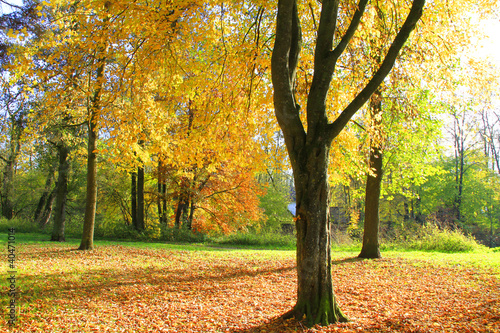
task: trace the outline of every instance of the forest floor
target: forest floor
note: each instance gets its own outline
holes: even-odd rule
[[[190,245],[154,245],[135,243],[98,242],[95,251],[77,251],[75,243],[23,242],[18,240],[15,249],[15,283],[19,296],[16,302],[17,324],[8,326],[8,262],[5,254],[1,274],[0,332],[301,332],[500,332],[500,252],[477,252],[462,254],[445,254],[421,252],[386,252],[381,260],[359,260],[356,252],[334,251],[332,270],[335,294],[342,310],[350,318],[350,322],[308,329],[300,322],[293,319],[284,321],[278,318],[294,305],[296,286],[295,255],[293,251],[224,249]],[[3,250],[7,252],[6,235],[1,233]]]

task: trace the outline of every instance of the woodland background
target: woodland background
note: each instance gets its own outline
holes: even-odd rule
[[[197,241],[294,247],[293,217],[287,207],[295,201],[293,183],[283,139],[275,121],[270,83],[270,58],[274,35],[275,5],[264,1],[203,2],[194,0],[159,3],[91,0],[75,3],[64,1],[26,1],[21,5],[6,6],[0,19],[1,119],[0,151],[2,228],[15,227],[18,232],[42,232],[55,241],[64,241],[67,236],[81,237],[88,202],[87,163],[92,155],[97,159],[95,234],[96,238],[162,241]],[[499,16],[499,9],[496,1],[440,1],[429,3],[421,22],[400,55],[397,64],[381,88],[383,111],[375,115],[366,107],[333,144],[330,171],[332,228],[336,244],[356,244],[362,239],[366,177],[373,172],[368,166],[369,149],[375,142],[383,152],[383,179],[380,210],[382,243],[413,248],[448,246],[449,251],[476,246],[473,240],[490,247],[500,246],[500,117],[497,68],[486,60],[469,56],[481,35],[480,20]],[[402,10],[402,1],[373,3],[362,21],[364,32],[357,35],[338,69],[343,80],[333,81],[331,89],[341,91],[328,101],[331,110],[340,110],[343,102],[359,89],[353,82],[361,82],[372,65],[368,62],[383,51]],[[312,54],[305,43],[297,74],[297,95],[300,100],[310,87]],[[319,2],[300,2],[300,12],[304,17],[304,39],[312,38]]]

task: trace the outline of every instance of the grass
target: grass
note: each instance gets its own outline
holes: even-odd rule
[[[251,332],[268,331],[285,332],[304,331],[301,322],[272,319],[290,309],[295,300],[295,250],[268,250],[260,248],[225,248],[218,244],[195,244],[132,242],[95,240],[95,251],[75,251],[79,244],[79,239],[70,239],[65,243],[47,242],[47,235],[17,233],[16,238],[16,250],[18,254],[18,285],[21,291],[19,303],[19,331],[30,332],[153,331],[158,332],[190,331],[195,332]],[[348,331],[433,331],[439,326],[439,331],[495,331],[499,328],[500,283],[496,275],[500,274],[500,252],[482,249],[462,253],[386,250],[380,260],[363,260],[355,258],[360,250],[352,245],[348,247],[336,247],[332,252],[335,292],[343,309],[353,322],[334,327]],[[5,316],[6,300],[1,300],[0,331],[7,331]],[[427,308],[424,316],[414,302],[418,298]],[[0,246],[5,249],[7,236],[4,232],[0,237]],[[331,332],[331,328],[319,328],[314,332]],[[1,287],[6,284],[2,274]]]
[[[191,251],[218,251],[247,252],[258,251],[262,254],[267,250],[279,253],[285,253],[295,256],[295,247],[289,243],[289,236],[285,236],[286,242],[279,246],[269,238],[261,240],[254,236],[241,236],[232,238],[223,238],[219,241],[200,243],[166,242],[143,242],[139,241],[96,239],[94,243],[96,247],[119,245],[121,246],[137,248]],[[439,264],[460,265],[482,267],[488,267],[500,270],[500,253],[499,248],[491,249],[478,245],[468,252],[445,252],[434,250],[428,250],[414,249],[403,244],[381,245],[381,252],[384,257],[402,257],[433,262]],[[50,235],[34,233],[16,233],[16,240],[17,244],[38,244],[44,247],[59,247],[78,248],[81,239],[69,238],[63,243],[49,242]],[[344,256],[358,256],[362,246],[357,242],[344,245],[332,245],[332,257],[336,258]],[[0,245],[6,243],[7,233],[0,233]]]

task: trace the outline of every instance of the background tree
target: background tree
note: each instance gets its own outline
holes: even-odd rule
[[[22,136],[25,126],[25,119],[29,102],[24,96],[26,93],[21,81],[15,88],[2,77],[2,124],[2,133],[6,133],[5,142],[5,149],[0,156],[4,164],[2,172],[2,186],[0,194],[0,198],[2,207],[2,216],[11,220],[14,216],[14,204],[12,198],[14,190],[14,176],[16,168],[16,163],[21,151],[21,144]]]

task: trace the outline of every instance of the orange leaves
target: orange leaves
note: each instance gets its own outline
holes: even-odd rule
[[[464,267],[438,266],[423,261],[394,258],[375,260],[362,260],[341,254],[333,259],[333,281],[339,304],[351,322],[306,330],[299,321],[276,319],[294,305],[296,280],[294,252],[287,252],[218,250],[214,251],[185,251],[124,246],[101,246],[96,250],[87,252],[71,251],[67,245],[58,244],[48,248],[37,245],[21,245],[23,272],[19,274],[20,298],[18,303],[20,307],[18,330],[24,332],[111,332],[115,331],[194,332],[365,332],[495,332],[500,330],[500,281],[487,271]],[[0,321],[0,330],[7,329],[5,321]]]

